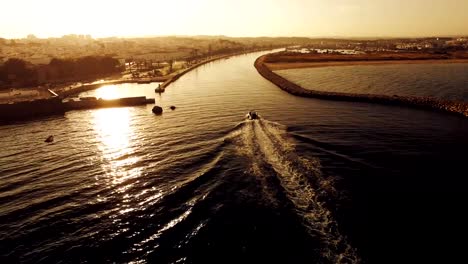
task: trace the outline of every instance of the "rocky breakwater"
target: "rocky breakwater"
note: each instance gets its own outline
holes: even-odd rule
[[[392,95],[366,94],[343,93],[333,92],[328,92],[306,89],[286,79],[272,71],[265,65],[265,61],[269,54],[257,58],[254,65],[257,70],[262,76],[276,85],[285,91],[297,96],[334,100],[359,102],[376,103],[389,105],[406,106],[432,110],[442,112],[468,117],[468,103],[466,102],[444,100],[431,97],[404,96]]]

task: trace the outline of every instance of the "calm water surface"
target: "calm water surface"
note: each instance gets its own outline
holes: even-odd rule
[[[468,102],[468,63],[430,63],[426,64],[400,64],[378,65],[361,65],[315,68],[293,69],[276,71],[282,76],[298,84],[307,89],[336,92],[376,94],[414,96],[428,96],[451,100],[456,100]]]
[[[440,258],[447,261],[463,255],[463,246],[453,237],[466,235],[464,210],[466,195],[466,172],[468,141],[468,119],[406,108],[316,100],[289,95],[262,78],[253,67],[253,61],[263,53],[256,53],[210,63],[190,72],[158,95],[152,93],[157,84],[108,86],[87,94],[107,98],[116,92],[122,95],[145,95],[153,97],[166,110],[162,116],[151,114],[151,105],[131,108],[117,108],[68,112],[64,115],[0,126],[0,257],[3,263],[111,262],[158,263],[353,263],[412,262]],[[245,112],[255,108],[263,119],[254,121],[244,120]],[[50,134],[55,135],[55,143],[47,144],[42,141]],[[172,105],[177,107],[176,111],[167,110]]]

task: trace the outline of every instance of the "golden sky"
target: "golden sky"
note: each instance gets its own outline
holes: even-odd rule
[[[68,34],[90,34],[95,37],[118,36],[191,35],[265,36],[307,36],[311,37],[328,36],[360,37],[460,35],[468,35],[468,0],[164,0],[1,0],[0,19],[0,37],[9,38],[20,38],[32,33],[39,37],[50,37]]]

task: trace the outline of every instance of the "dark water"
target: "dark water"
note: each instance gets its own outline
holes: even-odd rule
[[[292,69],[276,71],[282,76],[298,84],[307,89],[336,92],[357,93],[364,93],[409,96],[429,96],[449,100],[455,100],[468,102],[468,63],[430,63],[428,64],[400,64],[378,65],[362,65],[316,68]]]
[[[151,106],[67,112],[65,116],[0,126],[0,254],[2,263],[67,263],[71,262],[196,263],[383,263],[417,262],[440,259],[446,263],[464,255],[464,244],[455,239],[467,235],[465,211],[468,119],[406,108],[357,103],[323,101],[290,96],[259,76],[252,64],[261,52],[206,64],[183,77],[155,99],[166,109],[163,116],[152,115]],[[254,108],[261,114],[262,120],[245,121],[244,114]],[[153,89],[152,85],[134,87],[136,96]],[[51,133],[55,136],[55,143],[47,144],[42,141]],[[178,106],[175,111],[166,110],[171,105]]]

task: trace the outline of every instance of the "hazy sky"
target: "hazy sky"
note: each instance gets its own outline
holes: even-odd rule
[[[41,37],[60,36],[67,34],[90,34],[95,37],[114,36],[183,35],[271,36],[423,36],[468,34],[468,0],[164,0],[1,0],[0,19],[0,37],[9,38],[25,37],[28,33]]]

